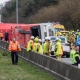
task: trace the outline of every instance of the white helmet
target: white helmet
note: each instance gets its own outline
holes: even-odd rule
[[[57,38],[56,36],[56,40],[59,40],[58,36]]]
[[[34,39],[34,36],[31,36],[31,39]]]
[[[50,40],[50,37],[47,37],[47,40]]]
[[[45,37],[45,40],[47,40],[47,37]]]
[[[50,40],[50,37],[45,37],[45,40]]]
[[[40,42],[43,40],[39,39],[39,43]]]

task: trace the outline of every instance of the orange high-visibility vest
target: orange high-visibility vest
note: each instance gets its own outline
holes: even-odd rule
[[[0,37],[3,37],[4,36],[2,31],[1,33],[0,31]]]
[[[9,51],[21,51],[21,49],[18,42],[17,41],[13,42],[14,41],[10,42],[9,47],[8,46]]]

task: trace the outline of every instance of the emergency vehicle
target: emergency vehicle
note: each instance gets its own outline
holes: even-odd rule
[[[54,36],[55,32],[54,28],[52,23],[45,23],[31,24],[18,24],[4,23],[0,23],[0,30],[2,30],[5,34],[6,29],[9,33],[9,41],[12,40],[13,37],[15,37],[18,42],[19,42],[21,46],[26,47],[28,42],[29,41],[31,36],[37,37],[38,36],[41,40],[42,38],[42,44],[44,41],[45,37],[49,37]]]
[[[53,27],[55,28],[55,32],[61,31],[65,31],[65,29],[64,25],[62,25],[59,23],[52,23],[55,25]]]

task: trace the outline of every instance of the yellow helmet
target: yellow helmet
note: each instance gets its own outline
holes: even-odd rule
[[[37,38],[35,38],[35,42],[38,42],[40,40]]]
[[[61,42],[61,39],[59,39],[59,42]]]
[[[75,30],[71,31],[74,32],[74,31]]]
[[[62,35],[62,33],[60,32],[57,34]]]

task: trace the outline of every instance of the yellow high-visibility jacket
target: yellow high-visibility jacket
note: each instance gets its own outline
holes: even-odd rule
[[[70,57],[72,64],[75,62],[74,55],[75,57],[76,51],[75,50],[71,50],[70,53]]]
[[[44,55],[46,53],[48,53],[47,46],[47,42],[45,42],[43,47],[43,51]]]
[[[56,42],[55,46],[54,53],[57,57],[57,55],[62,55],[63,53],[62,45],[59,41],[57,42]]]
[[[43,49],[41,44],[39,43],[38,47],[39,45],[39,49],[38,53],[43,54]]]
[[[27,49],[25,50],[30,51],[34,50],[33,49],[33,42],[34,44],[33,40],[31,40],[28,42]]]
[[[37,50],[37,48],[39,44],[40,43],[34,43],[33,51],[35,52],[39,52]]]

